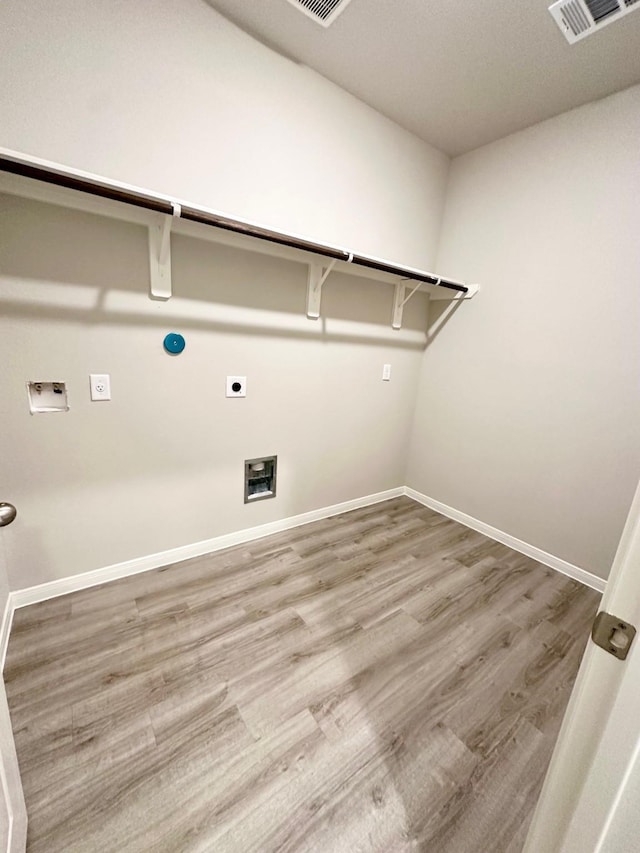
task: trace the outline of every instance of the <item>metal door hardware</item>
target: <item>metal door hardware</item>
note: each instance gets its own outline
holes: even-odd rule
[[[12,504],[4,502],[0,502],[0,527],[9,525],[16,517],[17,513],[16,508]]]
[[[591,635],[594,643],[622,661],[626,658],[636,633],[635,627],[611,614],[601,611],[597,615],[594,621]]]

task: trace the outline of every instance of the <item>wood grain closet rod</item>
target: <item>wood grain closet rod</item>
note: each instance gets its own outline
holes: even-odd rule
[[[389,263],[276,231],[249,224],[196,207],[181,205],[180,218],[277,244],[331,258],[366,268],[399,276],[406,279],[435,285],[463,293],[468,293],[468,287],[460,283],[442,279],[428,273]],[[0,155],[0,170],[143,208],[168,215],[174,215],[174,203],[169,199],[150,196],[140,192],[60,171],[14,160]]]

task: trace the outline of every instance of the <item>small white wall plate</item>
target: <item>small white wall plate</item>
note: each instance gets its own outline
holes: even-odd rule
[[[247,380],[246,376],[226,376],[226,397],[246,397]]]

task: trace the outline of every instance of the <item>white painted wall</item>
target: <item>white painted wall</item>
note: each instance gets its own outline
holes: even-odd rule
[[[0,417],[3,433],[2,475],[3,497],[18,506],[18,517],[7,531],[10,587],[17,589],[184,545],[403,485],[404,465],[426,325],[426,298],[419,294],[407,307],[404,330],[395,333],[390,326],[393,288],[386,284],[333,273],[323,288],[322,320],[305,318],[307,266],[178,235],[172,235],[173,299],[166,303],[149,301],[146,228],[12,196],[2,196],[0,229],[4,244],[0,264],[0,361],[3,371]],[[244,459],[278,454],[278,495],[274,500],[243,505]],[[71,410],[67,413],[29,414],[25,381],[67,381]],[[89,402],[89,373],[111,374],[113,401]],[[225,399],[225,375],[247,375],[247,399]],[[177,358],[163,353],[162,340],[168,331],[182,332],[188,344]],[[392,382],[381,380],[383,363],[392,363]]]
[[[385,285],[332,275],[323,293],[323,322],[305,319],[306,267],[179,237],[172,238],[176,297],[166,304],[148,302],[146,235],[142,228],[7,197],[2,200],[4,251],[0,263],[0,341],[4,390],[0,403],[5,445],[13,448],[2,460],[3,494],[20,508],[8,540],[10,584],[15,589],[156,552],[401,485],[426,317],[426,299],[420,295],[408,308],[404,332],[394,334],[389,326],[393,290]],[[202,0],[131,2],[8,0],[0,5],[0,145],[358,251],[429,269],[434,262],[449,162],[446,157],[313,72],[277,54],[234,27]],[[242,502],[243,459],[272,452],[279,455],[278,498],[247,507]],[[69,382],[71,410],[68,414],[29,416],[24,381],[55,377]],[[89,403],[88,373],[112,374],[113,403]],[[222,395],[226,373],[249,376],[249,398],[227,402]],[[179,358],[166,357],[160,344],[171,330],[187,335],[187,349]],[[384,362],[393,363],[392,383],[380,381]]]
[[[273,52],[225,20],[203,0],[149,0],[145,2],[85,0],[4,0],[0,6],[0,146],[178,197],[284,230],[425,269],[433,267],[449,159],[311,70]]]
[[[419,491],[602,577],[607,576],[640,472],[640,243],[638,229],[640,189],[640,87],[635,87],[518,133],[453,161],[437,267],[482,284],[479,297],[463,305],[428,348],[424,359],[406,482]]]
[[[403,336],[388,337],[389,288],[333,278],[325,304],[342,324],[324,337],[304,319],[304,269],[176,238],[175,256],[185,296],[164,306],[147,302],[144,236],[136,228],[14,201],[6,203],[8,259],[2,279],[10,391],[0,403],[18,448],[8,462],[8,499],[19,504],[28,547],[16,560],[10,584],[16,588],[222,533],[406,482],[417,490],[596,574],[606,576],[640,469],[635,436],[640,412],[637,347],[639,246],[635,233],[640,176],[636,153],[640,116],[638,87],[562,116],[455,160],[439,257],[435,256],[448,168],[447,158],[307,69],[281,57],[237,29],[200,0],[139,4],[125,2],[8,0],[0,5],[0,145],[377,255],[482,282],[481,296],[462,305],[426,350],[406,478],[401,458],[410,415],[417,350],[389,346]],[[287,457],[297,484],[252,520],[226,499],[210,502],[211,482],[225,496],[236,481],[236,460],[272,450]],[[26,417],[23,382],[47,369],[71,382],[72,412],[56,424]],[[250,373],[252,391],[245,420],[203,392],[213,364],[218,378],[229,372]],[[113,372],[115,400],[106,413],[88,405],[85,379],[90,370]],[[181,360],[160,359],[161,332],[187,328],[192,342]],[[393,407],[378,380],[380,365],[394,361]],[[123,471],[135,511],[129,516],[118,509]],[[421,329],[425,302],[419,297],[408,313],[410,327]],[[167,525],[165,489],[186,509]],[[310,447],[331,461],[303,471]],[[297,404],[280,378],[285,368],[301,396]],[[104,429],[109,455],[96,456]],[[342,415],[326,426],[328,410]],[[404,359],[398,381],[396,353]]]

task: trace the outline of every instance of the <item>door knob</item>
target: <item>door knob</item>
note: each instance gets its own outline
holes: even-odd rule
[[[0,502],[0,527],[9,525],[16,517],[17,513],[16,508],[12,504],[4,502]]]

